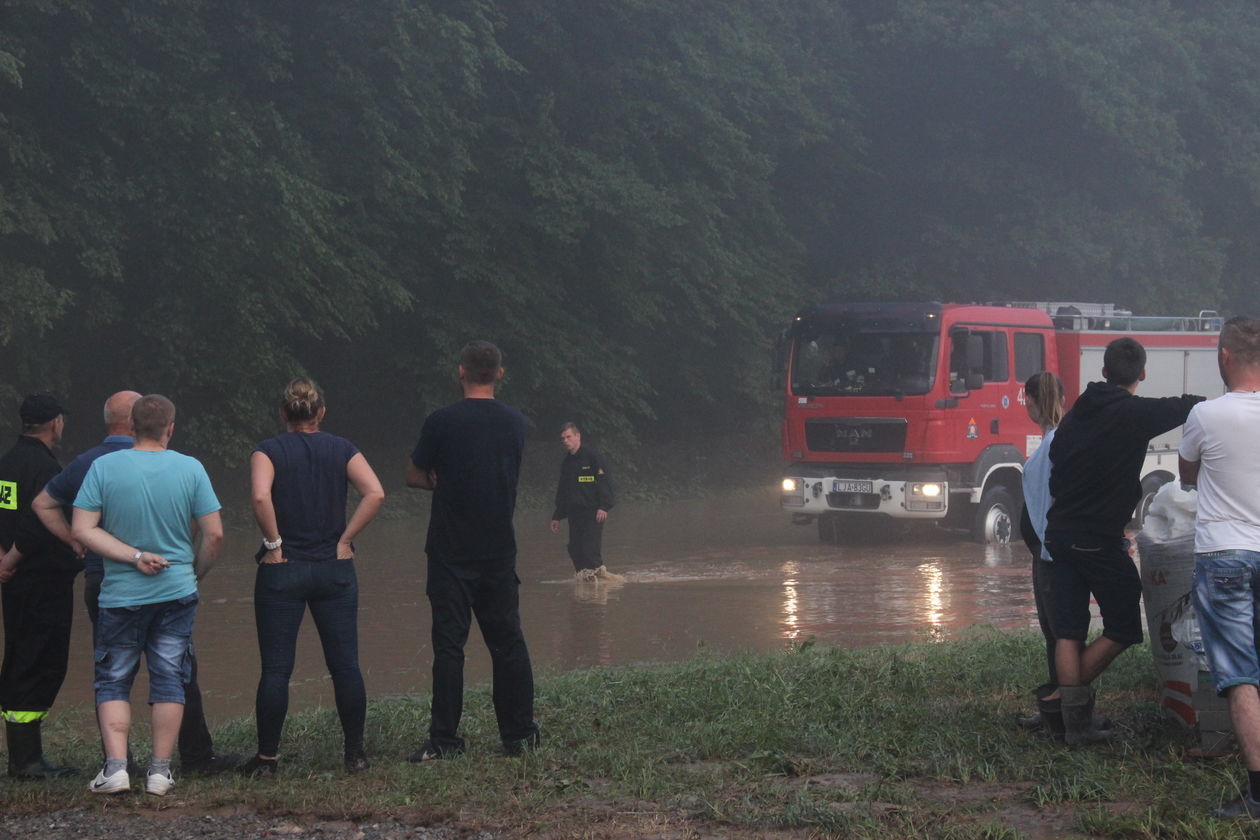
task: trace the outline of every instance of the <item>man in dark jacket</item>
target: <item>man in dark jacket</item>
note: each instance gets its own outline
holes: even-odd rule
[[[1055,664],[1059,679],[1067,744],[1072,745],[1107,739],[1110,732],[1094,727],[1091,683],[1126,647],[1143,641],[1140,610],[1141,580],[1129,553],[1125,529],[1141,496],[1140,474],[1150,439],[1184,424],[1191,407],[1205,398],[1198,396],[1144,398],[1133,395],[1145,375],[1146,352],[1139,341],[1126,337],[1111,341],[1104,354],[1103,382],[1090,382],[1063,420],[1050,447],[1050,493],[1053,500],[1047,516],[1046,544],[1053,559],[1052,584],[1055,595],[1052,622],[1056,637]],[[1104,625],[1102,636],[1086,646],[1091,592],[1099,605]]]
[[[567,422],[561,428],[561,443],[568,453],[562,462],[553,516],[550,525],[551,533],[558,533],[561,520],[568,518],[570,537],[567,549],[578,578],[584,580],[599,578],[621,579],[608,572],[602,561],[602,529],[615,500],[611,475],[603,458],[591,447],[582,445],[581,431],[574,422]]]
[[[13,448],[0,458],[0,553],[0,599],[3,605],[4,657],[0,672],[0,707],[5,723],[8,750],[8,776],[23,779],[44,779],[75,772],[74,768],[56,766],[44,760],[42,750],[41,726],[67,674],[72,620],[74,578],[82,568],[82,560],[67,546],[48,533],[31,510],[32,500],[61,469],[52,449],[62,438],[65,411],[53,394],[27,395],[20,408],[22,432]]]

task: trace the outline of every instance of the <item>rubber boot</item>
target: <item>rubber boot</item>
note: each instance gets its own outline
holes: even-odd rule
[[[1054,692],[1055,686],[1051,684],[1047,683],[1039,686],[1030,692],[1039,710],[1028,716],[1017,716],[1016,720],[1018,727],[1035,731],[1042,730],[1046,725],[1040,709],[1040,701],[1048,694]]]
[[[1065,736],[1065,724],[1061,698],[1047,699],[1048,695],[1053,694],[1057,687],[1047,683],[1038,687],[1034,692],[1043,727],[1055,740],[1063,740]]]
[[[44,759],[42,752],[41,722],[15,723],[6,721],[6,732],[8,747],[8,775],[13,778],[22,779],[48,779],[77,773],[76,768],[51,764]]]
[[[1112,737],[1113,730],[1098,729],[1094,724],[1093,708],[1094,704],[1094,693],[1089,685],[1060,686],[1062,717],[1065,729],[1064,740],[1070,746],[1106,741]]]

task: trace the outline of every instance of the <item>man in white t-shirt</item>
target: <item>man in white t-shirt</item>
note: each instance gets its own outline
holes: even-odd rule
[[[1198,621],[1217,692],[1228,699],[1231,719],[1248,773],[1248,786],[1237,802],[1213,812],[1216,817],[1260,819],[1260,651],[1256,648],[1260,630],[1254,618],[1260,614],[1260,452],[1256,435],[1260,427],[1260,320],[1238,316],[1226,322],[1221,334],[1217,361],[1228,393],[1193,407],[1185,425],[1179,452],[1180,480],[1198,487],[1198,501],[1196,522],[1194,597]]]

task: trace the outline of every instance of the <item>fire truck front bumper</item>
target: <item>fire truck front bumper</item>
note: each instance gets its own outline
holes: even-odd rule
[[[943,474],[931,474],[900,477],[867,476],[860,477],[810,474],[803,470],[798,474],[787,473],[781,482],[781,505],[784,510],[793,514],[798,521],[811,519],[824,513],[833,512],[880,514],[899,519],[941,519],[948,511],[949,486]]]

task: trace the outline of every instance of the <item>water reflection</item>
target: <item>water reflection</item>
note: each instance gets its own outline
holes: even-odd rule
[[[819,644],[856,646],[950,637],[977,622],[1020,631],[1036,626],[1029,584],[1029,555],[1022,547],[985,549],[957,536],[926,529],[889,542],[850,546],[820,545],[812,528],[792,527],[777,509],[777,497],[747,496],[660,506],[620,505],[605,533],[604,557],[614,571],[626,574],[628,581],[574,582],[568,559],[538,515],[518,517],[522,617],[532,656],[540,672],[688,658],[700,647],[729,651],[773,651],[814,636]],[[359,542],[360,645],[365,678],[371,696],[428,692],[430,677],[429,608],[424,592],[423,514],[375,523]],[[259,671],[251,600],[254,565],[249,559],[256,533],[231,534],[220,566],[204,581],[196,632],[202,686],[212,721],[250,713]],[[300,637],[291,694],[293,709],[333,702],[318,642],[308,619]],[[91,704],[91,669],[87,622],[77,615],[71,669],[60,703]],[[490,662],[475,628],[466,650],[469,682],[489,681]]]
[[[931,562],[920,567],[920,572],[923,576],[923,594],[924,609],[923,624],[934,636],[941,631],[944,614],[943,587],[944,572],[938,562]]]
[[[797,641],[801,638],[799,623],[799,598],[797,589],[799,566],[795,561],[790,561],[782,565],[784,595],[783,614],[783,638],[790,642]]]

